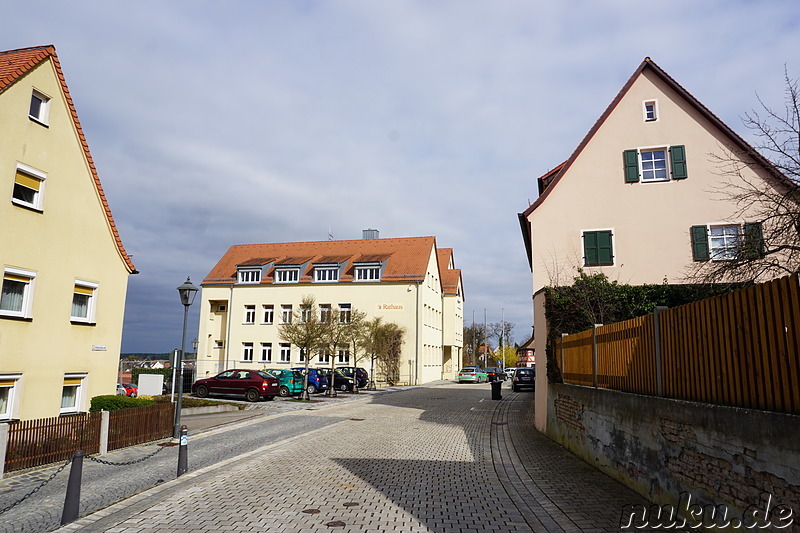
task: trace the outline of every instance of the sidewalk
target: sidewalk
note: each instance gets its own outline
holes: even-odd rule
[[[532,394],[503,391],[503,401],[491,401],[489,386],[448,384],[374,396],[361,401],[342,403],[335,409],[296,412],[319,428],[258,448],[162,484],[63,527],[57,531],[116,532],[150,532],[251,531],[304,533],[313,531],[406,532],[619,531],[620,514],[624,505],[646,503],[643,499],[574,456],[533,429]],[[236,423],[240,427],[258,423],[259,418]]]

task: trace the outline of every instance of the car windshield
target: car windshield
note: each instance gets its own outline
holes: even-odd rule
[[[517,374],[522,375],[529,375],[533,374],[533,371],[529,369],[520,369],[516,371]]]
[[[271,379],[269,378],[275,379],[275,375],[274,377],[271,373],[264,371],[256,371],[257,374],[261,377],[265,379]]]

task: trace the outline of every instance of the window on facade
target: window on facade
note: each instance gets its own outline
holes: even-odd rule
[[[299,278],[299,268],[293,268],[289,269],[276,269],[276,283],[291,283],[298,282]]]
[[[697,261],[719,261],[736,259],[740,255],[746,258],[754,258],[763,257],[765,250],[765,246],[761,222],[753,222],[742,225],[736,224],[716,224],[692,226],[690,231],[693,259]]]
[[[44,174],[22,165],[18,165],[16,170],[15,179],[12,195],[12,202],[18,205],[27,207],[38,210],[42,210],[42,201],[46,176]]]
[[[71,314],[70,317],[71,321],[77,322],[94,323],[96,303],[96,294],[97,284],[79,281],[75,283],[73,295]]]
[[[319,352],[318,353],[318,361],[321,363],[330,363],[330,356],[327,354],[321,351]]]
[[[242,362],[253,362],[253,357],[254,347],[252,342],[243,342],[242,345]]]
[[[220,340],[215,340],[214,343],[214,348],[216,349],[220,349],[224,348],[224,341]]]
[[[337,362],[340,363],[349,363],[349,349],[345,347],[341,347],[337,349]]]
[[[272,324],[274,319],[274,305],[262,305],[262,324]]]
[[[280,362],[288,363],[291,362],[291,351],[290,344],[286,343],[280,343]]]
[[[237,272],[238,278],[238,282],[244,284],[255,284],[260,282],[261,278],[261,269],[242,269]]]
[[[313,313],[313,309],[311,307],[307,306],[301,306],[301,314],[300,312],[301,317],[300,318],[302,323],[307,323],[311,320],[312,320]]]
[[[3,277],[2,289],[0,293],[0,315],[29,318],[31,316],[32,300],[32,288],[35,277],[35,273],[13,269],[5,269]]]
[[[30,103],[29,112],[29,117],[43,124],[47,124],[49,109],[50,98],[39,92],[40,91],[33,90]]]
[[[684,179],[688,177],[685,150],[685,146],[681,145],[674,146],[642,149],[632,149],[623,151],[625,183],[650,182],[655,182]]]
[[[260,351],[260,362],[272,362],[272,343],[261,343],[260,346],[261,350]]]
[[[319,282],[324,282],[337,281],[339,278],[339,271],[338,267],[315,267],[314,272],[314,281]]]
[[[584,266],[609,266],[614,264],[613,245],[613,235],[611,230],[598,230],[594,231],[583,231],[584,260]]]
[[[339,322],[343,324],[349,324],[351,321],[351,304],[346,303],[344,304],[339,304]]]
[[[299,351],[299,362],[304,363],[306,358],[306,349],[304,348],[300,348]]]
[[[244,305],[244,311],[243,324],[255,324],[255,305]]]
[[[331,318],[332,309],[331,304],[320,304],[319,306],[320,318],[320,322],[324,323],[328,323]]]
[[[376,281],[380,280],[380,265],[366,265],[362,266],[355,266],[355,281]]]
[[[711,260],[730,260],[736,258],[739,245],[740,229],[739,225],[720,225],[709,227],[710,241],[710,247],[709,251]]]
[[[292,305],[281,305],[281,323],[286,324],[290,324],[292,321]]]
[[[82,396],[85,374],[67,374],[64,378],[62,389],[62,396],[60,412],[62,414],[77,413],[80,409],[82,400]]]
[[[20,376],[19,374],[12,374],[10,375],[0,375],[0,421],[12,419],[14,415],[15,397],[17,383]]]
[[[647,101],[643,102],[644,108],[644,118],[646,122],[655,121],[657,120],[657,104],[655,100]]]

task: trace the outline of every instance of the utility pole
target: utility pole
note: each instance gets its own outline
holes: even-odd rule
[[[505,370],[505,354],[503,342],[504,332],[504,308],[501,308],[501,327],[500,342],[500,346],[502,357],[502,369]]]

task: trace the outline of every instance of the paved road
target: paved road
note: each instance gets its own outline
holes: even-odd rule
[[[222,531],[308,532],[312,531],[407,532],[618,531],[622,506],[643,502],[641,498],[573,456],[533,429],[532,394],[504,391],[503,401],[491,401],[488,385],[447,384],[373,395],[327,408],[240,420],[232,432],[222,426],[190,439],[190,473],[174,479],[175,447],[164,451],[150,461],[166,461],[159,474],[167,481],[83,518],[58,531],[117,532]],[[44,531],[32,527],[41,504],[37,504],[21,528],[16,524],[8,531]],[[91,493],[103,484],[93,480]],[[142,446],[125,451],[143,453]],[[115,467],[99,465],[98,471]]]

